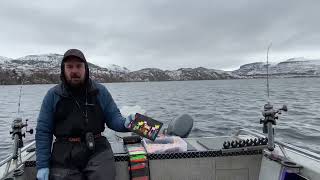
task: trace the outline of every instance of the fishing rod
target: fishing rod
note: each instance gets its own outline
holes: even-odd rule
[[[270,98],[269,79],[269,51],[272,45],[272,43],[269,44],[267,51],[267,97],[267,104],[264,105],[264,109],[262,112],[263,117],[264,115],[264,119],[260,119],[260,124],[263,124],[263,133],[268,134],[268,141],[267,146],[268,150],[273,151],[275,146],[274,141],[274,130],[273,125],[276,125],[276,120],[278,119],[278,115],[281,114],[282,111],[288,111],[287,106],[285,105],[283,105],[283,107],[277,110],[274,110],[273,107],[270,102]]]
[[[22,89],[23,83],[23,79],[21,79],[20,89],[19,94],[18,107],[18,112],[17,110],[18,118],[20,116],[20,112],[21,100]]]
[[[17,110],[18,117],[14,119],[12,123],[11,128],[10,134],[12,135],[13,145],[12,149],[12,153],[11,157],[14,163],[16,169],[17,167],[18,169],[18,161],[22,162],[21,155],[21,149],[24,145],[23,144],[23,136],[25,139],[25,134],[28,133],[33,134],[33,130],[32,127],[29,131],[27,128],[28,124],[28,119],[24,120],[27,122],[23,123],[21,118],[20,115],[21,99],[22,93],[23,79],[21,79],[20,89],[19,92],[18,111]],[[10,167],[10,163],[9,165],[8,163],[5,169],[5,172],[8,172]],[[25,132],[22,131],[23,128],[25,128]],[[20,172],[16,174],[20,174],[22,172]]]
[[[269,51],[272,45],[272,43],[270,43],[269,47],[268,45],[267,54],[267,88],[268,102],[270,102],[270,98],[269,87]]]

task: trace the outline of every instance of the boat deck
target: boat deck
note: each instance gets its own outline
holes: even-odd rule
[[[188,138],[184,140],[187,142],[188,147],[186,152],[155,153],[151,154],[152,153],[147,154],[149,164],[150,178],[153,179],[218,179],[225,178],[229,179],[237,175],[238,180],[246,179],[255,180],[259,178],[259,173],[262,156],[262,149],[245,149],[233,151],[230,148],[227,152],[222,149],[224,141],[236,140],[236,137],[210,137],[206,138]],[[113,150],[116,164],[117,180],[128,180],[129,178],[128,164],[129,158],[126,148],[122,143],[116,142],[110,142],[111,146]],[[24,172],[23,176],[15,177],[17,180],[22,179],[34,179],[36,174],[36,169],[35,156],[34,156],[24,163]]]
[[[288,167],[281,162],[270,158],[265,145],[253,145],[242,147],[235,147],[223,148],[224,141],[228,141],[249,139],[259,136],[243,135],[235,135],[237,136],[221,137],[211,137],[187,138],[183,139],[187,142],[187,151],[181,152],[153,153],[147,153],[147,168],[150,179],[155,180],[230,180],[277,180],[283,176],[286,172]],[[293,146],[282,143],[284,145],[281,149],[278,144],[274,152],[279,157],[283,155],[297,163],[298,168],[294,168],[298,174],[308,178],[304,179],[316,180],[320,179],[320,174],[319,170],[320,164],[320,160],[319,156]],[[130,156],[125,145],[121,142],[114,141],[110,143],[114,153],[116,168],[116,180],[129,180],[131,175],[127,168],[130,167]],[[36,157],[34,152],[29,152],[28,159],[23,164],[22,168],[24,173],[20,176],[13,177],[13,173],[3,179],[12,179],[21,180],[30,179],[34,180],[36,176],[36,165],[35,161]],[[303,168],[299,168],[300,164]]]

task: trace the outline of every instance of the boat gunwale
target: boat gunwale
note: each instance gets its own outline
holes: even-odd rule
[[[309,150],[303,149],[294,145],[290,144],[277,140],[275,140],[275,142],[279,147],[286,157],[286,152],[282,150],[286,149],[290,151],[292,151],[304,156],[320,162],[320,155],[313,152]],[[240,133],[245,133],[248,135],[252,135],[256,137],[266,137],[265,135],[255,130],[245,129],[240,129],[240,130],[236,132],[234,136],[238,137],[242,134]]]

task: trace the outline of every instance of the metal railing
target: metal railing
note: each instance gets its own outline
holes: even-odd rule
[[[0,179],[7,176],[11,171],[10,172],[10,168],[13,164],[12,170],[14,170],[20,168],[23,163],[23,161],[21,155],[22,153],[27,152],[27,150],[31,147],[35,145],[35,141],[32,141],[32,142],[20,149],[18,153],[19,153],[19,158],[15,159],[14,158],[14,153],[11,154],[11,155],[0,162]],[[5,165],[5,169],[3,171],[3,169]]]

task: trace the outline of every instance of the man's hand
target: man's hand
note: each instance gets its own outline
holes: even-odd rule
[[[125,123],[124,124],[125,127],[128,128],[129,128],[129,124],[135,119],[135,114],[130,114],[126,119]]]
[[[38,170],[37,175],[37,180],[48,180],[49,178],[49,168],[42,168]]]

